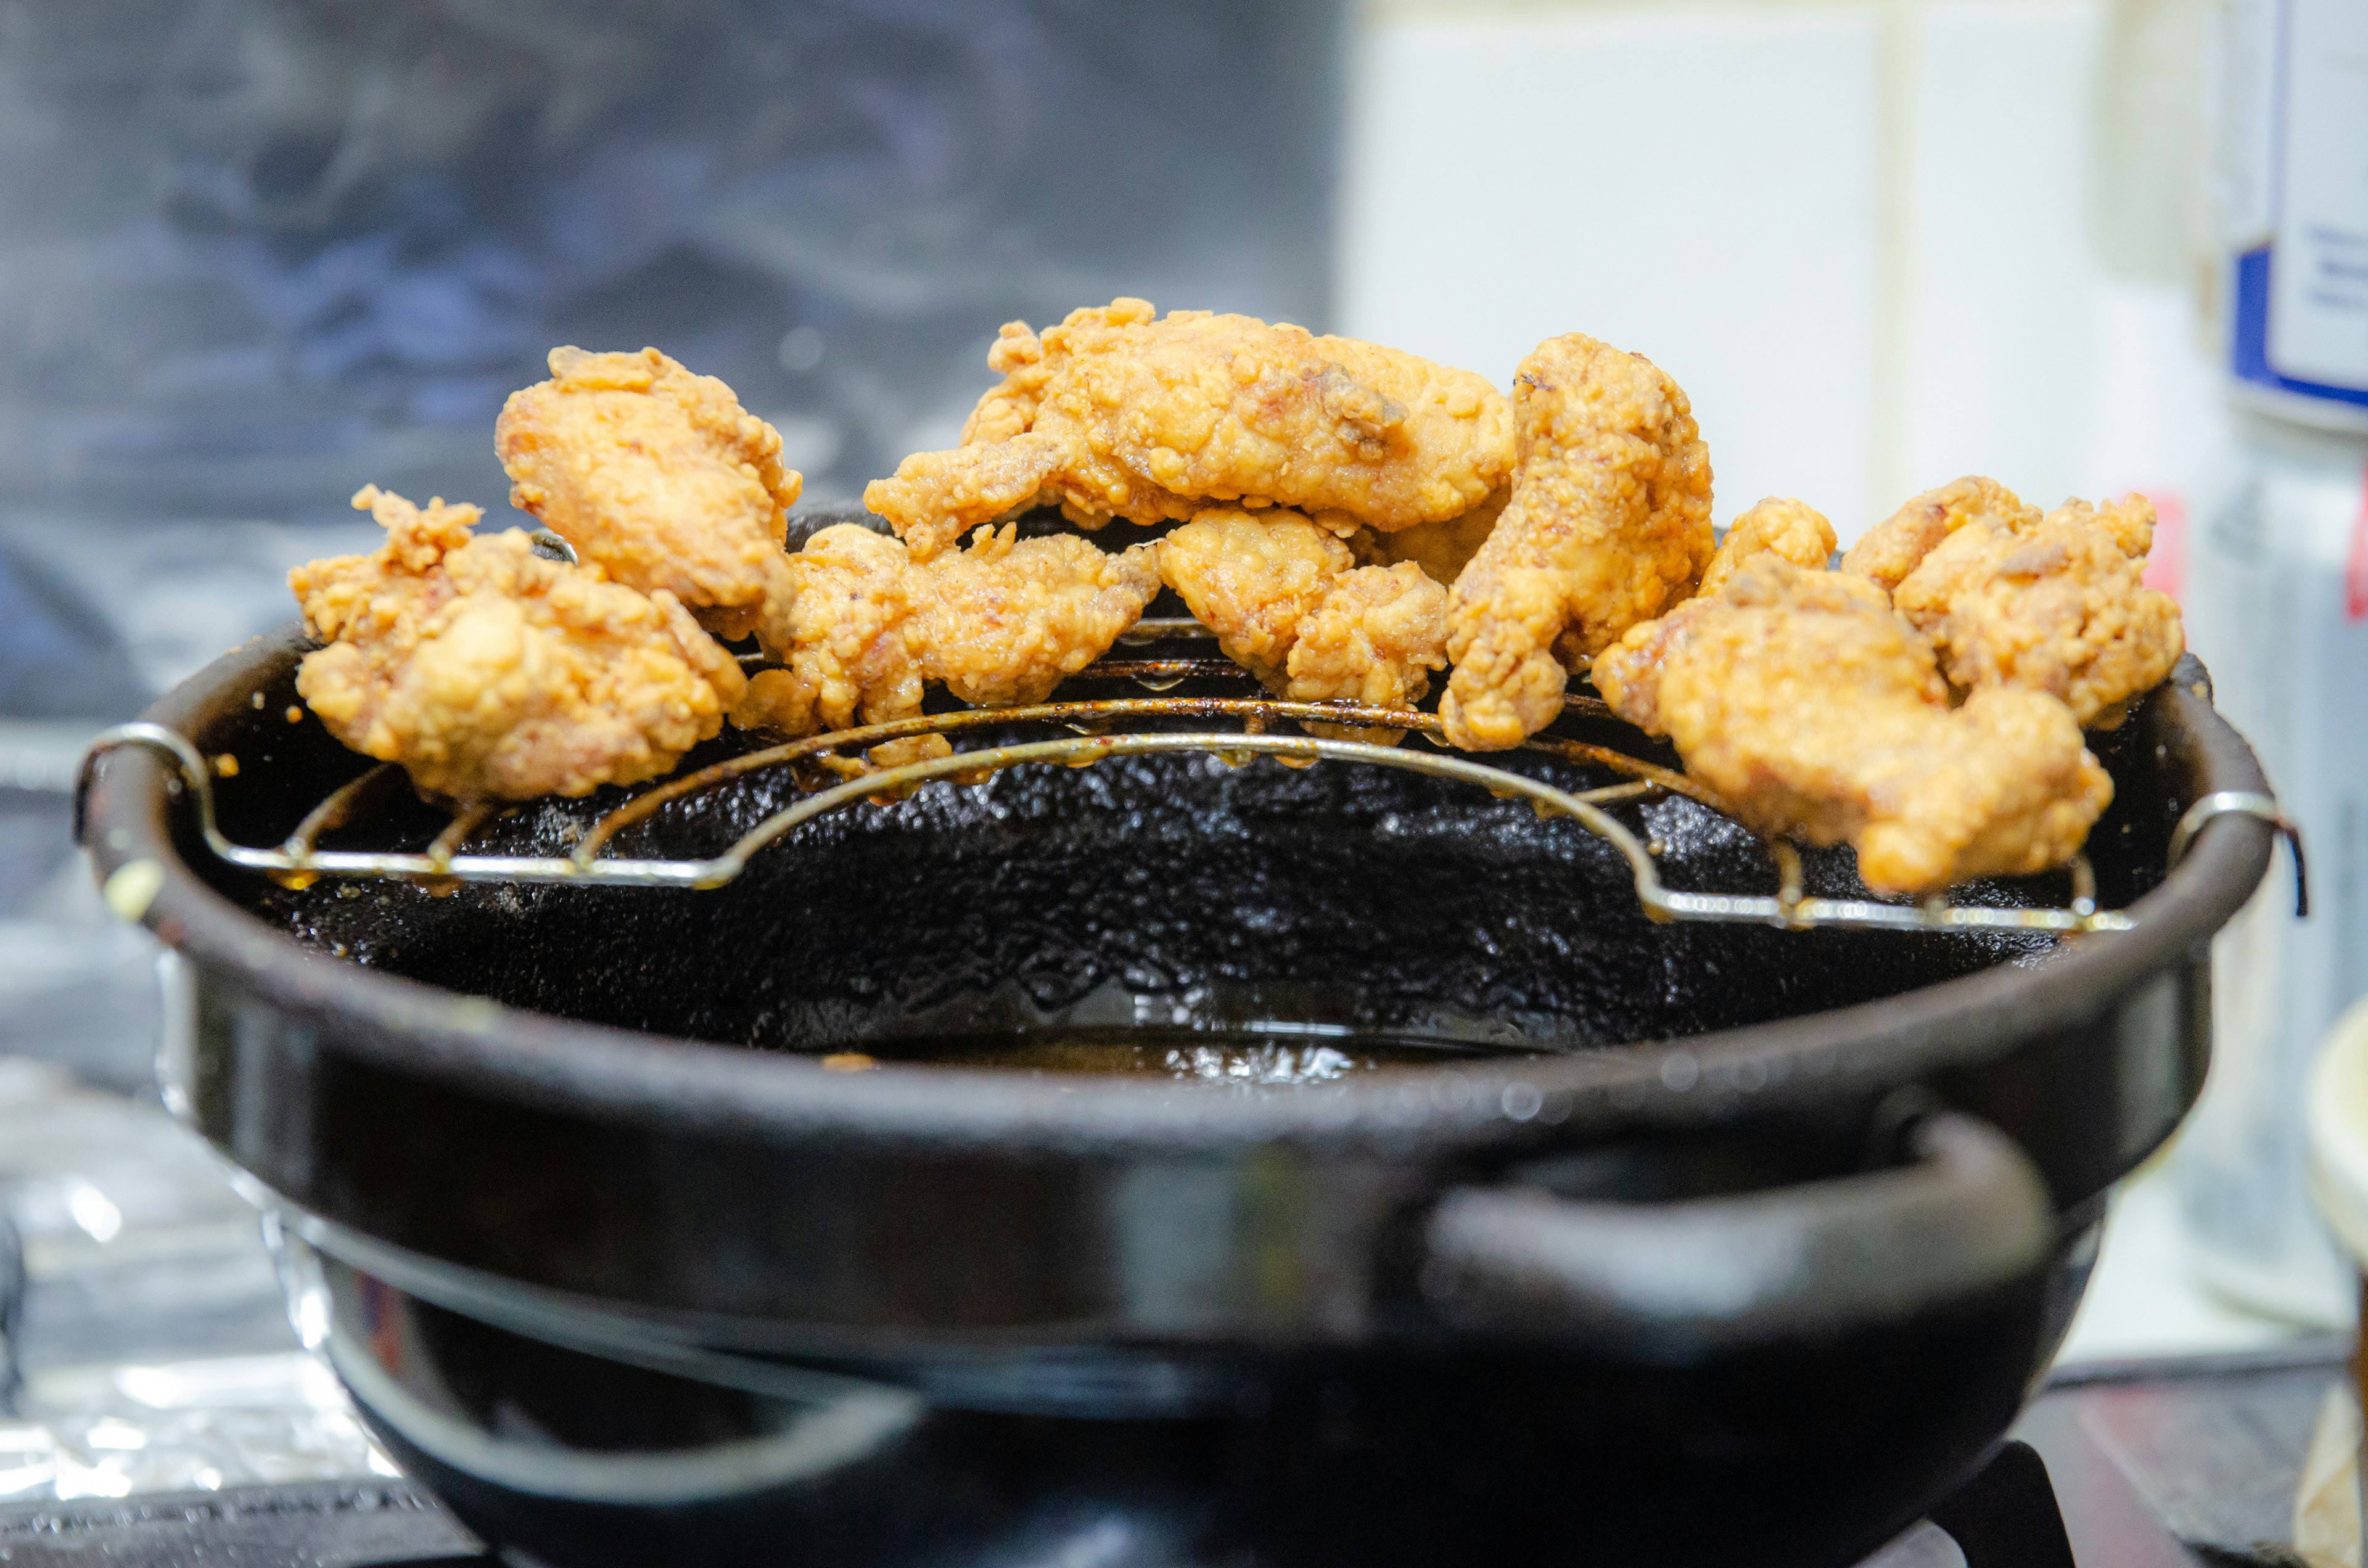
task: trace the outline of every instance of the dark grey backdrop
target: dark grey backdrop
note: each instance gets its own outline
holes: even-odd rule
[[[507,509],[490,426],[505,393],[539,377],[549,346],[664,347],[778,423],[814,496],[850,496],[907,449],[948,443],[987,375],[983,353],[1002,320],[1043,320],[1121,294],[1326,324],[1344,0],[0,0],[0,1050],[49,1056],[126,1086],[145,1079],[153,993],[145,942],[108,921],[70,853],[63,786],[85,735],[246,636],[291,616],[284,572],[309,555],[368,547],[376,532],[345,505],[364,482]]]
[[[778,423],[813,495],[850,495],[914,446],[944,442],[987,377],[982,357],[996,326],[1126,294],[1324,324],[1342,26],[1339,0],[19,0],[0,7],[0,518],[17,595],[83,602],[41,638],[1,602],[0,711],[105,710],[217,649],[218,628],[273,612],[271,577],[319,525],[351,533],[345,500],[363,482],[503,506],[489,426],[507,391],[537,378],[549,346],[664,347]],[[70,674],[112,623],[130,645],[112,686]]]

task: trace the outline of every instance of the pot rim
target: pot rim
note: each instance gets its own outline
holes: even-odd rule
[[[1276,1142],[1497,1143],[1534,1136],[1539,1123],[1686,1124],[1731,1112],[1737,1099],[1831,1095],[1842,1082],[1896,1083],[2001,1055],[2037,1035],[2078,1028],[2204,943],[2248,898],[2269,867],[2275,829],[2252,816],[2218,818],[2161,883],[2129,907],[2136,927],[2070,940],[2032,965],[2005,964],[1870,1003],[1696,1036],[1633,1042],[1582,1054],[1399,1067],[1282,1094],[1250,1096],[1219,1086],[1081,1074],[1053,1079],[994,1070],[886,1062],[860,1074],[827,1071],[814,1058],[564,1019],[324,957],[256,918],[206,884],[174,847],[165,767],[145,749],[121,748],[102,758],[88,789],[85,836],[102,883],[130,860],[154,859],[164,874],[139,920],[213,978],[319,1022],[324,1045],[495,1099],[610,1121],[650,1121],[777,1140],[846,1134],[871,1142],[1029,1142],[1072,1150]],[[308,642],[295,623],[231,651],[159,699],[144,717],[190,735],[289,668]],[[2192,739],[2203,776],[2198,791],[2269,792],[2250,749],[2211,707],[2203,679],[2182,685],[2191,665],[2148,697],[2133,722]]]

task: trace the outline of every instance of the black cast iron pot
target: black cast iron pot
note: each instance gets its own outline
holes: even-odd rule
[[[178,954],[167,1096],[285,1225],[303,1311],[381,1435],[479,1529],[553,1562],[975,1562],[1437,1563],[1494,1554],[1566,1562],[1843,1564],[1916,1517],[1997,1440],[2069,1314],[2104,1188],[2166,1137],[2199,1090],[2208,1051],[2207,943],[2263,876],[2271,828],[2224,817],[2165,875],[2169,828],[2196,800],[2266,786],[2191,662],[2100,747],[2119,793],[2090,843],[2103,903],[2132,910],[2136,929],[2067,941],[1650,924],[1608,849],[1572,824],[1411,774],[1165,756],[1021,771],[811,823],[717,892],[268,883],[211,859],[152,755],[112,753],[86,789],[86,835],[103,879]],[[236,650],[159,702],[150,716],[240,764],[217,788],[232,836],[268,844],[359,763],[291,710],[294,632]],[[1674,798],[1644,810],[1672,883],[1765,888],[1765,853],[1736,828]],[[664,830],[712,843],[794,792],[762,774]],[[535,806],[493,825],[496,845],[564,846],[599,803]],[[1133,1074],[1053,1071],[1078,1039],[1152,1065]],[[1976,890],[1992,903],[2066,896],[2059,879]],[[1817,858],[1812,881],[1848,881],[1847,853]],[[854,1050],[882,1064],[837,1073],[817,1059]]]

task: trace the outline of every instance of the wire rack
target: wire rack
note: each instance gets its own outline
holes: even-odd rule
[[[1621,775],[1621,783],[1573,790],[1434,746],[1382,744],[1328,735],[1274,733],[1284,722],[1408,733],[1438,742],[1440,721],[1422,711],[1269,699],[1154,696],[942,713],[803,737],[746,753],[648,787],[598,819],[565,857],[470,853],[466,846],[498,807],[465,807],[417,853],[324,849],[323,836],[359,822],[404,779],[391,763],[366,772],[323,799],[279,846],[234,844],[218,827],[213,767],[188,737],[151,722],[120,725],[97,735],[83,761],[78,801],[103,756],[125,745],[149,748],[173,765],[167,787],[193,801],[204,844],[221,860],[301,887],[321,878],[402,879],[438,886],[472,881],[705,890],[732,883],[756,856],[812,820],[869,800],[890,799],[935,782],[976,783],[1005,768],[1030,766],[1082,767],[1117,756],[1203,754],[1239,763],[1268,756],[1293,765],[1343,764],[1403,769],[1527,801],[1543,816],[1566,818],[1610,844],[1626,862],[1641,908],[1654,920],[1755,924],[1794,929],[1999,930],[2072,935],[2132,929],[2131,915],[2098,907],[2094,874],[2084,857],[2068,864],[2071,899],[2060,908],[1956,904],[1943,892],[1910,903],[1810,894],[1799,850],[1781,839],[1767,844],[1779,885],[1773,895],[1693,892],[1666,886],[1656,859],[1659,848],[1605,809],[1617,803],[1682,795],[1715,812],[1720,802],[1686,776],[1612,747],[1548,734],[1531,737],[1526,750]],[[653,858],[609,852],[620,833],[668,805],[753,773],[803,764],[834,766],[850,776],[807,792],[707,859]],[[890,767],[860,767],[848,754],[898,740],[1037,724],[1070,730],[1053,739],[985,745]],[[1133,658],[1121,652],[1072,679],[1126,679],[1156,694],[1190,680],[1255,678],[1223,658]],[[2231,813],[2264,818],[2293,836],[2270,796],[2225,791],[2196,801],[2175,827],[2169,852],[2174,865],[2210,820]],[[1145,619],[1120,641],[1135,645],[1212,635],[1190,619]],[[1565,710],[1601,719],[1612,716],[1599,699],[1573,696]],[[1228,728],[1144,728],[1183,722]]]

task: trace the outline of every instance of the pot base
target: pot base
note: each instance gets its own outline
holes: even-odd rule
[[[698,1562],[707,1568],[831,1562],[894,1568],[1078,1560],[1121,1568],[1323,1568],[1460,1562],[1722,1563],[1740,1568],[1846,1568],[1898,1530],[1972,1469],[2011,1421],[2035,1357],[2044,1284],[2035,1281],[1895,1329],[1679,1369],[1467,1351],[1420,1359],[1284,1357],[1232,1368],[1244,1394],[1235,1413],[1152,1421],[961,1409],[899,1386],[814,1369],[813,1399],[758,1394],[646,1369],[507,1332],[427,1303],[325,1258],[331,1358],[380,1440],[481,1537],[560,1568],[640,1568],[653,1562]]]

